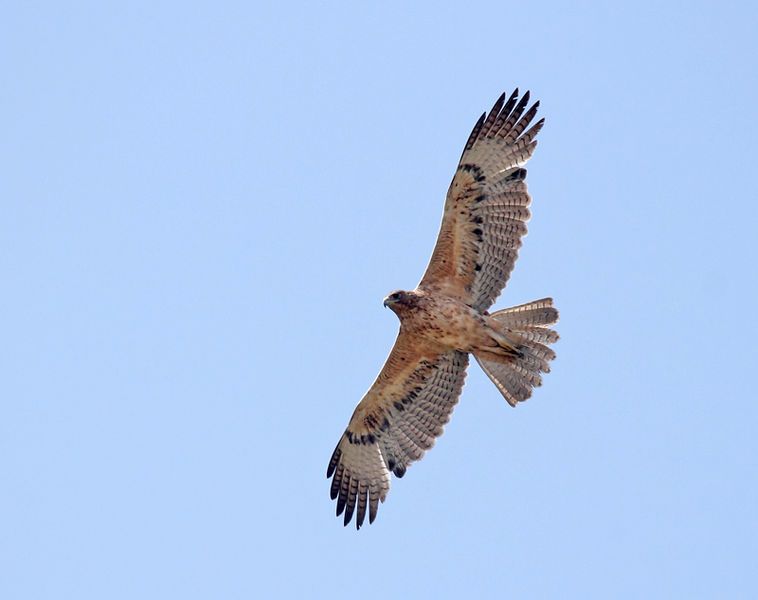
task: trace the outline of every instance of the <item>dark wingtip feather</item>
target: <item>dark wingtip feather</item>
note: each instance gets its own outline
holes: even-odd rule
[[[338,444],[333,453],[328,466],[326,476],[328,478],[332,477],[336,468],[337,464],[339,463],[339,459],[341,455],[341,451]]]
[[[518,119],[510,128],[510,130],[504,138],[508,142],[513,142],[519,138],[530,123],[537,113],[540,105],[540,101],[536,101],[522,116],[518,110],[514,112]],[[529,142],[540,129],[531,128],[528,133],[529,137],[525,140]]]
[[[465,145],[463,153],[464,153],[471,148],[478,137],[486,118],[487,114],[485,111],[480,117],[473,128],[469,137]]]
[[[522,113],[524,109],[528,103],[530,98],[530,91],[527,90],[525,94],[523,95],[514,109],[510,117],[511,121],[510,121],[513,125],[520,118]]]
[[[365,519],[366,513],[366,506],[368,498],[368,489],[363,489],[362,491],[359,487],[357,499],[356,518],[356,529],[359,530],[363,524]]]
[[[501,111],[503,105],[505,101],[505,93],[502,93],[495,102],[488,115],[482,127],[481,134],[485,136],[488,134],[497,117],[498,117]]]
[[[540,132],[543,127],[545,122],[545,118],[543,117],[537,121],[534,125],[523,134],[523,138],[525,138],[529,140],[534,140],[533,144],[534,142],[536,145],[536,141],[534,139],[539,132]]]
[[[519,89],[515,88],[508,100],[502,113],[510,113],[518,98],[519,94]]]
[[[493,120],[499,113],[502,107],[505,102],[505,92],[503,92],[497,99],[493,105],[492,109],[490,110],[490,114]]]
[[[489,130],[489,135],[494,135],[498,133],[510,115],[518,99],[518,95],[519,93],[518,88],[516,88],[500,111],[497,119],[493,125]]]
[[[512,117],[514,117],[516,122],[520,118],[525,108],[528,104],[530,100],[530,93],[531,92],[527,91],[518,103],[516,107],[513,112]]]
[[[352,477],[346,493],[346,504],[344,518],[344,522],[346,526],[351,521],[356,508],[357,500],[357,494],[360,486],[359,482],[354,475]]]
[[[338,517],[342,514],[345,509],[347,503],[348,497],[348,489],[347,489],[349,482],[344,481],[344,473],[343,478],[339,487],[339,497],[337,498],[336,513]]]
[[[381,499],[380,493],[376,490],[373,491],[369,490],[369,524],[373,523],[377,515],[378,511],[378,505]]]

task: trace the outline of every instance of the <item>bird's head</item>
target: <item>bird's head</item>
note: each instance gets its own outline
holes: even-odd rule
[[[416,295],[411,292],[399,290],[390,294],[385,298],[383,303],[385,307],[389,307],[394,313],[399,314],[415,304]]]

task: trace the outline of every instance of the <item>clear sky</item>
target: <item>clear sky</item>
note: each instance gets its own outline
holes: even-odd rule
[[[758,596],[758,397],[755,390],[756,352],[758,9],[749,2],[502,3],[17,2],[0,14],[0,597],[7,599],[253,598],[258,597],[745,598]],[[358,532],[336,520],[325,474],[328,459],[356,404],[376,375],[397,333],[397,319],[380,304],[387,291],[415,286],[432,251],[447,187],[472,124],[502,91],[531,89],[547,121],[528,173],[534,213],[520,259],[498,308],[552,295],[561,311],[555,369],[530,401],[512,410],[474,364],[458,408],[435,448],[395,484],[375,523]]]

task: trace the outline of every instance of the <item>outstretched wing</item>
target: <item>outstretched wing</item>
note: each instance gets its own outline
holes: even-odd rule
[[[331,458],[326,477],[332,477],[331,498],[337,500],[337,517],[344,513],[344,524],[348,525],[355,512],[357,529],[363,524],[368,505],[370,524],[375,519],[380,501],[384,501],[390,487],[390,472],[401,478],[411,463],[422,458],[426,450],[430,449],[448,421],[461,393],[468,361],[468,354],[455,351],[440,353],[424,346],[423,342],[401,330],[394,346],[379,376],[356,408]]]
[[[467,142],[447,195],[439,236],[429,264],[418,287],[444,293],[460,300],[479,310],[488,309],[503,289],[513,269],[530,214],[529,209],[530,199],[525,182],[526,170],[522,167],[531,156],[537,144],[535,137],[544,124],[544,118],[527,130],[538,109],[539,101],[525,112],[529,99],[529,91],[519,100],[517,89],[506,102],[504,93],[496,102],[489,114],[483,114],[475,126]]]

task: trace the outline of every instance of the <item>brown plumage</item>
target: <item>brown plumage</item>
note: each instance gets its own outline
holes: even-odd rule
[[[385,501],[392,473],[401,478],[410,464],[420,459],[442,433],[460,396],[470,352],[512,407],[531,396],[534,387],[541,385],[541,373],[550,372],[549,362],[556,356],[548,346],[559,338],[550,327],[559,319],[550,297],[493,313],[486,313],[504,287],[513,269],[530,214],[524,167],[537,145],[535,138],[545,120],[540,120],[527,130],[537,111],[539,102],[527,109],[529,92],[519,99],[518,89],[506,100],[504,93],[489,112],[482,115],[470,135],[448,192],[438,239],[425,274],[415,291],[397,291],[384,300],[400,319],[400,332],[384,367],[356,409],[330,460],[326,477],[332,477],[331,498],[337,500],[337,516],[343,513],[346,526],[355,514],[358,529],[363,524],[368,508],[369,522],[375,521],[379,502]]]

